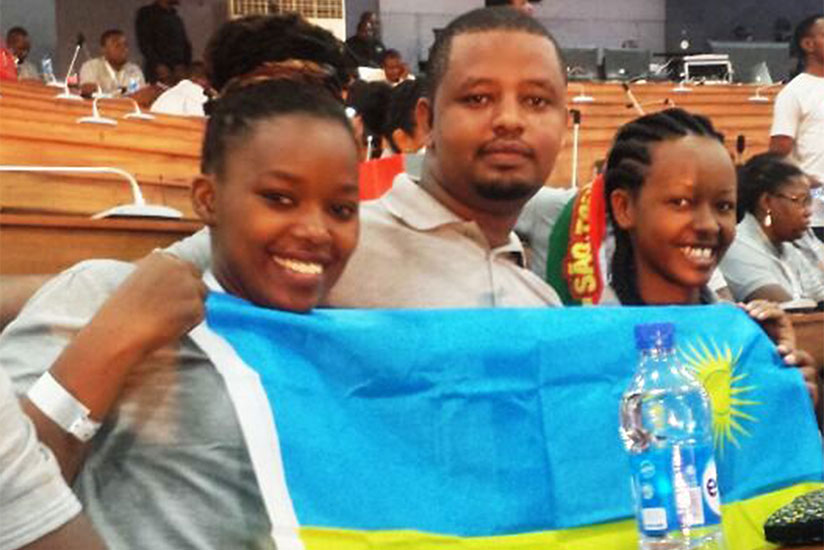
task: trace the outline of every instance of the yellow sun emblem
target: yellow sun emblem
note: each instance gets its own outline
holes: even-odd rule
[[[727,440],[737,447],[741,447],[737,438],[738,434],[749,437],[751,433],[742,425],[742,421],[757,422],[756,418],[744,412],[741,408],[760,405],[760,402],[742,398],[745,393],[752,391],[756,386],[743,386],[748,375],[741,372],[739,361],[742,349],[734,356],[727,344],[722,350],[712,341],[712,351],[700,338],[695,345],[691,343],[685,348],[679,350],[686,366],[702,384],[710,397],[712,412],[714,446],[722,457]]]

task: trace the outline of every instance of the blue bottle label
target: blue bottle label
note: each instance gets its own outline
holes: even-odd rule
[[[670,448],[651,448],[646,452],[631,456],[631,465],[633,473],[632,483],[637,505],[639,528],[646,536],[664,536],[668,531],[679,530],[682,526],[703,527],[720,524],[720,497],[718,488],[716,468],[711,446],[685,447],[674,446]]]

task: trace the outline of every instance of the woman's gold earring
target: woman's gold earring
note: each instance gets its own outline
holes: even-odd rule
[[[766,227],[771,227],[772,223],[771,211],[768,210],[766,215],[764,219],[763,225]]]

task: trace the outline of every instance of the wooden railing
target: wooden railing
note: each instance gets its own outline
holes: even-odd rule
[[[85,217],[69,216],[0,213],[0,274],[41,274],[56,273],[81,260],[95,258],[112,258],[124,260],[135,260],[147,254],[157,247],[163,247],[192,233],[201,226],[197,222],[148,219],[109,219],[93,220]]]

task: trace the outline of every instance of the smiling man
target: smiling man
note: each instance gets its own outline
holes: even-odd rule
[[[418,124],[429,133],[424,170],[419,183],[402,174],[383,198],[362,206],[362,231],[359,246],[329,299],[330,305],[353,307],[513,307],[555,305],[560,302],[552,289],[525,267],[523,246],[512,230],[524,204],[541,188],[552,169],[563,140],[566,123],[565,79],[558,47],[549,32],[536,20],[510,7],[473,10],[449,24],[431,49],[429,61],[430,94],[417,105]]]

